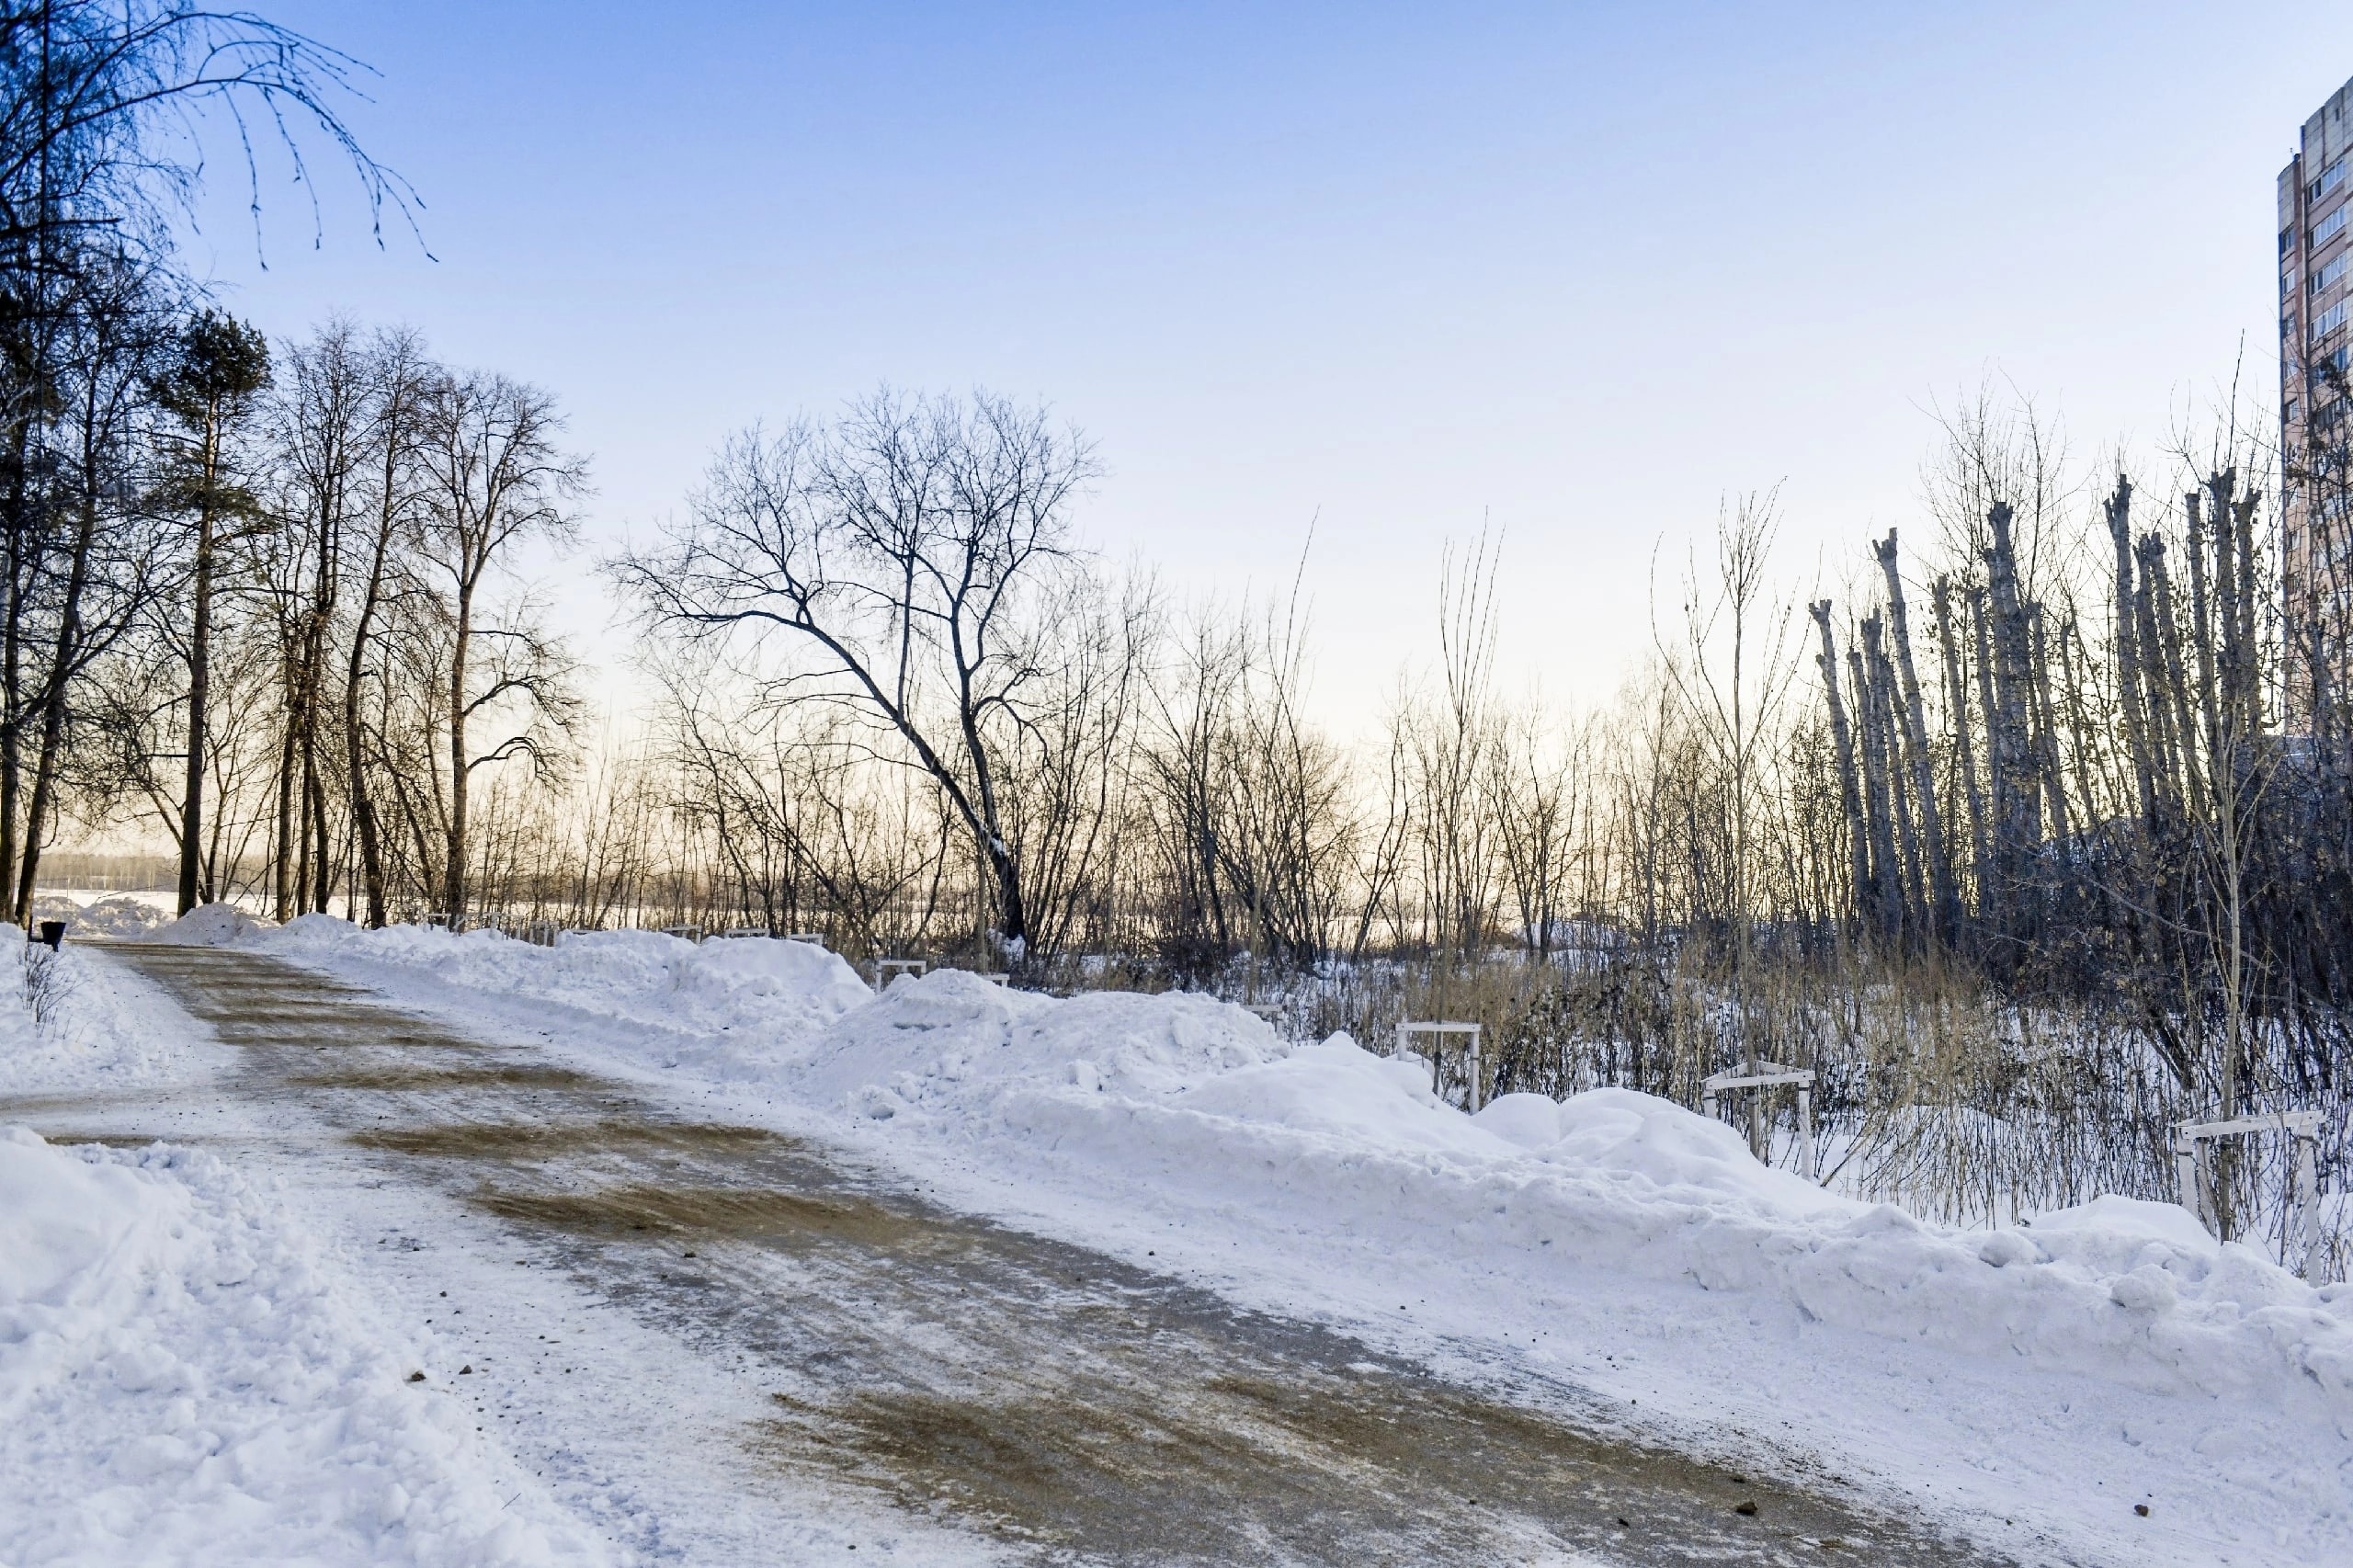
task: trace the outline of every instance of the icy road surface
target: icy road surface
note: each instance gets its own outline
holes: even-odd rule
[[[931,1204],[889,1176],[769,1131],[680,1119],[634,1088],[568,1069],[529,1049],[472,1040],[300,968],[224,949],[122,946],[113,955],[162,984],[239,1056],[228,1093],[264,1147],[219,1153],[276,1162],[291,1187],[348,1187],[347,1203],[381,1210],[388,1286],[449,1310],[438,1325],[456,1380],[560,1496],[635,1556],[697,1561],[949,1561],[1248,1563],[1966,1563],[1999,1562],[1791,1460],[1782,1474],[1737,1473],[1648,1442],[1578,1388],[1484,1353],[1484,1381],[1445,1380],[1322,1327],[1236,1309],[1196,1287]],[[201,1107],[139,1106],[133,1100],[9,1108],[44,1133],[233,1143],[241,1134]]]

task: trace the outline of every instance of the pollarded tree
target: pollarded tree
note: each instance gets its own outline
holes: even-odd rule
[[[653,549],[622,556],[611,568],[652,625],[696,640],[749,646],[765,632],[789,632],[798,659],[767,661],[765,678],[778,699],[804,696],[844,703],[889,733],[899,750],[945,792],[993,882],[995,928],[1010,962],[1020,964],[1034,937],[1022,868],[1009,831],[1010,803],[1001,770],[1036,724],[1056,682],[1043,662],[1054,639],[1031,635],[1077,563],[1066,514],[1097,469],[1088,440],[1036,408],[988,394],[907,398],[884,391],[859,402],[828,427],[801,420],[773,435],[754,427],[725,444],[687,513]]]

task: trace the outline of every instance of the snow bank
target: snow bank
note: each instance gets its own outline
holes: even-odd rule
[[[765,1074],[844,1013],[872,1000],[872,993],[843,958],[812,943],[744,938],[695,943],[649,931],[615,931],[565,936],[554,949],[517,941],[487,929],[457,934],[439,928],[405,926],[372,932],[331,916],[310,914],[278,930],[250,932],[238,939],[295,960],[385,964],[426,973],[470,990],[542,999],[643,1026],[654,1032],[664,1065],[690,1064],[721,1077],[740,1078]]]
[[[1371,1056],[1346,1038],[1287,1050],[1254,1015],[1198,996],[1086,995],[1066,1002],[999,991],[966,975],[904,981],[822,1041],[795,1086],[847,1111],[1000,1148],[1050,1151],[1054,1163],[1141,1187],[1181,1188],[1279,1226],[1352,1233],[1393,1256],[1522,1254],[1551,1270],[1610,1269],[1784,1299],[1809,1318],[1975,1354],[2022,1357],[2155,1390],[2317,1403],[2332,1421],[2353,1424],[2353,1286],[2314,1290],[2247,1245],[2217,1244],[2178,1208],[2109,1197],[2003,1233],[1943,1231],[1890,1205],[1854,1201],[1754,1160],[1735,1130],[1659,1098],[1622,1089],[1592,1090],[1563,1102],[1511,1095],[1469,1118],[1432,1096],[1424,1062]]]
[[[509,1460],[478,1437],[458,1401],[387,1344],[276,1205],[211,1157],[157,1146],[139,1153],[56,1148],[19,1127],[0,1131],[0,1560],[9,1563],[303,1562],[526,1564],[603,1561],[604,1548],[564,1520]]]
[[[188,1037],[185,1018],[151,984],[69,944],[57,953],[26,943],[18,927],[0,923],[0,1095],[63,1093],[150,1083],[209,1071],[216,1062]],[[42,1017],[36,1022],[28,991],[41,991]]]
[[[1904,1341],[2090,1374],[2154,1392],[2237,1395],[2312,1414],[2340,1432],[2353,1429],[2353,1286],[2313,1290],[2246,1245],[2218,1245],[2179,1210],[2109,1198],[2001,1233],[1946,1231],[1889,1205],[1857,1202],[1754,1161],[1733,1128],[1631,1090],[1594,1090],[1562,1104],[1516,1094],[1468,1118],[1431,1095],[1424,1062],[1375,1057],[1346,1039],[1289,1047],[1250,1012],[1196,994],[1090,994],[1064,1001],[1004,989],[954,971],[901,979],[874,999],[833,955],[780,942],[704,943],[620,933],[541,950],[492,937],[411,931],[369,935],[298,924],[267,942],[291,953],[367,955],[420,966],[464,986],[543,996],[587,1011],[707,1031],[700,1050],[664,1041],[665,1062],[705,1063],[892,1138],[943,1139],[1017,1178],[1231,1216],[1258,1239],[1353,1237],[1387,1256],[1425,1262],[1517,1260],[1510,1274],[1534,1290],[1605,1271],[1773,1298],[1816,1320]]]

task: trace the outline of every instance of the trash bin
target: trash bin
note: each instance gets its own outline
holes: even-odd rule
[[[53,950],[60,950],[66,928],[66,922],[60,920],[45,920],[39,923],[38,940]]]

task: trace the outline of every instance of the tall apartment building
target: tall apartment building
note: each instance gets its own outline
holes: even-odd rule
[[[2353,533],[2353,476],[2316,454],[2342,453],[2353,437],[2336,375],[2353,375],[2353,81],[2347,83],[2302,125],[2299,149],[2278,177],[2282,445],[2283,603],[2291,637],[2324,608],[2323,599],[2342,597],[2353,561],[2345,559],[2344,544]]]

